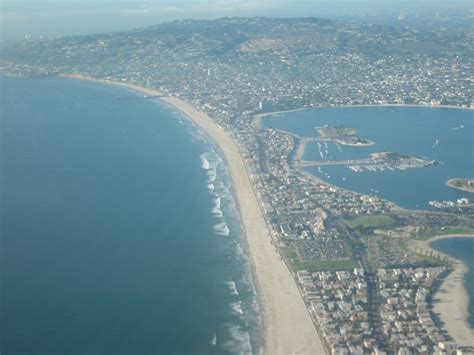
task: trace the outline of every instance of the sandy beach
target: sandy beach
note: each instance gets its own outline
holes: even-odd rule
[[[448,257],[451,261],[454,269],[443,282],[439,291],[435,296],[434,312],[439,315],[443,322],[445,323],[446,329],[458,345],[469,346],[474,346],[474,329],[472,329],[467,321],[468,313],[469,297],[464,286],[464,280],[465,274],[468,270],[467,266],[461,261],[436,250],[430,247],[431,242],[442,239],[453,238],[474,238],[472,235],[447,235],[434,237],[428,240],[414,240],[410,241],[411,247],[419,249],[430,250],[444,257]]]
[[[226,161],[233,184],[233,188],[239,207],[253,269],[255,281],[259,296],[266,354],[276,355],[281,354],[325,354],[324,348],[313,324],[299,291],[291,274],[271,243],[266,224],[248,174],[244,160],[236,144],[226,132],[206,115],[180,99],[167,96],[160,99],[181,112],[188,117],[210,137],[217,145]],[[117,82],[102,80],[98,80],[78,75],[71,75],[70,78],[89,80],[122,86],[152,96],[164,95],[158,91],[123,82]]]

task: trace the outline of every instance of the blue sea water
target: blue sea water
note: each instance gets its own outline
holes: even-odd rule
[[[366,194],[379,196],[392,201],[403,207],[419,209],[429,208],[429,200],[455,200],[463,197],[474,198],[474,194],[457,190],[444,185],[448,179],[458,177],[463,178],[474,177],[474,111],[444,108],[408,107],[344,107],[340,108],[321,108],[281,114],[267,117],[264,121],[265,125],[291,132],[306,137],[317,136],[315,128],[325,125],[341,125],[357,128],[359,136],[375,141],[374,145],[366,147],[353,147],[327,143],[318,149],[316,141],[308,144],[304,154],[305,160],[320,160],[322,151],[324,158],[339,160],[367,158],[370,153],[388,151],[422,156],[440,161],[442,164],[430,168],[372,172],[368,171],[356,173],[344,166],[325,166],[320,170],[316,167],[306,168],[309,172],[335,185]]]
[[[158,100],[144,100],[140,94],[103,84],[55,78],[22,80],[1,77],[0,225],[1,247],[0,353],[6,354],[225,354],[249,352],[258,353],[261,349],[260,325],[257,301],[239,219],[226,168],[211,141],[179,113]]]
[[[441,239],[430,243],[433,248],[464,262],[469,269],[465,276],[465,280],[464,283],[470,298],[469,307],[468,309],[469,313],[468,321],[473,329],[474,327],[474,257],[473,259],[474,251],[474,238],[452,238],[448,239]]]

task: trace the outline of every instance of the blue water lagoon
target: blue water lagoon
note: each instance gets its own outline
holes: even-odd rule
[[[7,354],[183,354],[258,353],[262,347],[258,306],[238,213],[233,197],[226,167],[212,142],[184,117],[160,101],[142,99],[142,95],[109,85],[58,78],[20,80],[1,77],[1,106],[1,266],[2,292],[0,330],[0,352]]]
[[[367,146],[351,146],[327,142],[308,142],[303,156],[304,160],[318,161],[323,159],[336,160],[365,159],[373,152],[393,152],[408,155],[415,155],[442,163],[428,167],[400,170],[354,171],[343,165],[334,165],[305,168],[312,174],[335,185],[351,190],[388,199],[405,208],[428,209],[430,201],[456,200],[463,197],[472,198],[472,193],[460,191],[446,186],[446,181],[451,178],[474,178],[474,111],[447,108],[409,107],[387,107],[352,107],[312,109],[269,116],[264,119],[264,125],[293,133],[303,137],[318,137],[317,127],[330,126],[341,126],[355,128],[358,136],[372,140],[375,144]]]

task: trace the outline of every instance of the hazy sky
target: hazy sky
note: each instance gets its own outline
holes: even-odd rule
[[[472,7],[472,2],[464,0],[203,0],[62,0],[0,0],[0,39],[23,39],[27,34],[34,37],[45,36],[54,36],[119,30],[143,27],[165,21],[184,18],[215,18],[227,16],[275,16],[279,17],[308,16],[328,17],[346,14],[350,15],[384,11],[391,12],[412,10],[419,8],[432,9],[438,7]]]

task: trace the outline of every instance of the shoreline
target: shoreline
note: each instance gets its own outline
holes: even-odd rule
[[[433,312],[438,315],[445,325],[445,328],[458,346],[474,346],[474,330],[467,321],[469,303],[470,299],[464,284],[465,275],[469,270],[467,266],[460,260],[446,254],[432,247],[431,243],[435,241],[444,239],[467,238],[474,238],[474,235],[451,235],[439,235],[426,240],[411,240],[409,243],[411,249],[418,248],[424,249],[448,258],[451,261],[453,270],[443,281],[440,288],[434,297],[433,308]]]
[[[283,117],[284,114],[294,112],[298,112],[306,110],[318,109],[339,108],[354,108],[363,107],[367,108],[374,107],[402,107],[425,108],[433,109],[440,108],[449,109],[470,110],[474,110],[474,107],[466,107],[450,105],[434,105],[412,104],[365,104],[361,105],[356,104],[352,105],[330,105],[312,106],[295,109],[277,111],[261,113],[255,115],[254,117],[259,120],[260,120],[268,116]]]
[[[237,145],[225,130],[206,115],[181,99],[167,95],[160,91],[125,82],[96,79],[80,75],[64,75],[61,77],[79,80],[84,80],[118,86],[149,95],[158,96],[160,100],[171,106],[187,117],[199,128],[206,133],[220,151],[226,163],[232,182],[232,188],[239,211],[251,262],[251,267],[260,307],[264,348],[264,354],[324,354],[325,350],[291,273],[281,259],[271,242],[266,222],[263,215],[243,158]]]

